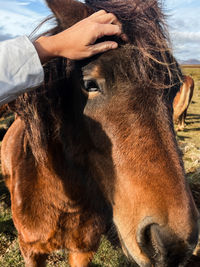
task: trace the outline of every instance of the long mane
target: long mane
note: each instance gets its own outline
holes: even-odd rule
[[[129,61],[128,63],[135,78],[137,85],[151,88],[164,89],[169,88],[174,89],[180,85],[180,81],[181,73],[179,67],[170,50],[170,44],[168,36],[168,32],[165,23],[165,19],[157,0],[86,0],[85,3],[88,7],[96,11],[103,9],[116,15],[123,25],[123,29],[129,40],[127,57]],[[25,123],[27,137],[32,151],[37,161],[41,162],[45,161],[49,141],[53,138],[61,138],[62,134],[62,128],[69,119],[68,115],[70,111],[66,104],[65,99],[70,98],[70,90],[66,90],[70,85],[69,76],[70,78],[70,71],[73,67],[73,62],[60,58],[50,61],[45,67],[45,80],[44,84],[34,91],[26,93],[18,98],[12,108],[20,117]],[[54,34],[63,30],[63,26],[58,23],[55,28],[46,34]]]

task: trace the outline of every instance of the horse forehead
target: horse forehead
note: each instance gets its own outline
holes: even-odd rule
[[[95,57],[88,61],[90,62],[86,62],[82,68],[83,72],[85,75],[89,74],[93,76],[96,78],[103,77],[101,76],[106,74],[104,73],[109,73],[113,70],[115,69],[116,70],[118,66],[117,62],[121,61],[120,62],[121,65],[126,64],[127,64],[127,60],[131,62],[131,57],[130,59],[126,57],[126,59],[125,60],[124,55],[125,49],[119,48],[118,49],[109,51],[100,55],[97,57]]]
[[[83,73],[83,76],[86,77],[88,76],[94,78],[94,79],[98,79],[102,77],[102,73],[100,65],[101,64],[97,62],[94,62],[90,63],[87,65],[82,69]]]

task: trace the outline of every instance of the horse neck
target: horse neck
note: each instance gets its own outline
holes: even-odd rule
[[[91,174],[90,167],[91,163],[88,157],[88,150],[85,148],[88,147],[87,138],[83,144],[81,136],[73,138],[68,127],[63,131],[63,136],[58,138],[50,138],[48,145],[48,151],[45,166],[40,165],[39,168],[42,169],[42,172],[48,172],[48,177],[50,186],[54,186],[58,185],[58,189],[61,194],[65,194],[70,200],[73,206],[83,209],[87,208],[98,213],[103,213],[110,218],[111,214],[111,210],[97,181]],[[92,201],[93,198],[96,201]]]

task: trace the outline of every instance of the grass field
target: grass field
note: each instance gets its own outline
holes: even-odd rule
[[[184,130],[177,133],[180,146],[184,154],[184,158],[185,168],[189,178],[191,178],[191,181],[194,182],[194,176],[198,178],[196,182],[200,182],[200,178],[199,174],[200,170],[200,68],[189,68],[183,67],[183,73],[184,73],[194,78],[195,84],[194,97],[193,95],[192,103],[189,108],[188,113],[186,120],[186,126]]]
[[[187,177],[195,195],[196,196],[200,195],[200,190],[198,191],[200,187],[200,66],[183,66],[183,72],[188,75],[192,76],[195,81],[195,90],[193,100],[188,112],[188,116],[186,120],[187,125],[184,131],[178,132],[178,136],[177,136],[180,147],[183,151],[183,155]],[[2,178],[0,176],[0,266],[5,267],[25,266],[19,250],[17,239],[17,234],[12,221],[10,209],[10,200],[8,192],[4,185]],[[102,267],[128,267],[132,266],[123,255],[120,249],[114,249],[108,241],[103,236],[101,245],[95,257],[91,266]],[[48,260],[48,266],[62,267],[67,266],[67,253],[63,251],[60,251],[51,255]],[[0,120],[1,128],[6,128],[12,119],[12,115],[8,118]],[[199,204],[200,202],[200,196],[199,198]],[[197,196],[196,199],[198,201]]]

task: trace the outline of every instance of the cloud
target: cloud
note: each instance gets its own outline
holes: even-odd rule
[[[48,9],[46,7],[45,12],[43,12],[44,6],[42,6],[42,12],[38,11],[40,10],[40,5],[37,0],[37,3],[34,4],[38,7],[36,11],[34,7],[33,9],[32,3],[36,1],[33,0],[25,1],[18,2],[20,1],[9,0],[5,0],[7,1],[0,0],[0,7],[1,5],[0,14],[0,35],[3,36],[8,36],[8,35],[12,37],[22,35],[30,35],[32,32],[42,20],[44,20],[49,13]],[[42,0],[40,1],[42,4]],[[45,27],[44,32],[46,29]]]
[[[1,34],[0,32],[0,41],[1,41],[7,40],[12,38],[14,37],[9,34]]]
[[[199,33],[200,27],[200,22],[199,17],[200,9],[199,0],[165,0],[165,6],[168,11],[169,16],[168,19],[169,29],[175,55],[177,58],[185,60],[186,59],[195,58],[200,60],[200,31]]]
[[[173,39],[180,44],[188,44],[186,43],[196,44],[200,45],[200,32],[177,32],[175,31],[171,33],[172,39]]]
[[[200,32],[184,32],[174,31],[172,32],[171,33],[171,37],[173,44],[174,51],[177,58],[182,59],[188,59],[192,58],[199,59],[200,61]]]
[[[13,36],[20,35],[29,35],[40,21],[41,21],[42,18],[37,16],[28,16],[27,14],[21,15],[23,14],[18,14],[11,11],[1,11],[0,9],[0,25],[2,25],[3,29],[1,32],[5,34],[8,33]]]
[[[30,5],[30,2],[20,2],[22,3],[18,3],[18,5],[25,6]]]

